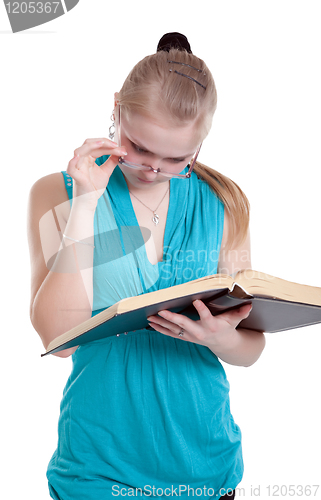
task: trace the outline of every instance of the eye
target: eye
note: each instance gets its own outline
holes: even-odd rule
[[[134,148],[136,152],[140,153],[141,154],[146,153],[149,152],[144,149],[135,144],[136,143],[131,142],[132,147]]]
[[[173,158],[169,160],[172,161],[174,163],[180,163],[185,161],[187,159],[183,158]]]

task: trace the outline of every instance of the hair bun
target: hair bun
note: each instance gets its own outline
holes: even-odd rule
[[[192,53],[190,45],[186,36],[176,32],[168,33],[164,35],[159,41],[157,48],[157,52],[160,51],[165,51],[169,52],[170,49],[186,50],[188,53]]]

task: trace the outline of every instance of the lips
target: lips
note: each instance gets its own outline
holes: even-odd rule
[[[139,181],[146,183],[151,183],[154,181],[145,180],[147,179],[138,178]]]

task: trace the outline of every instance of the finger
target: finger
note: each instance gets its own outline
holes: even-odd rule
[[[231,311],[229,311],[218,316],[216,317],[222,319],[223,319],[235,327],[244,319],[248,317],[252,309],[252,304],[248,304],[244,305],[239,308]]]
[[[151,320],[165,327],[167,322],[169,328],[172,329],[177,334],[182,328],[187,331],[192,332],[197,332],[199,328],[197,323],[186,316],[166,310],[161,310],[163,311],[159,311],[157,316],[152,316],[147,319]]]
[[[84,141],[83,145],[88,144],[95,142],[99,142],[101,141],[106,143],[107,144],[109,143],[111,145],[117,146],[119,145],[115,142],[109,139],[104,137],[99,137],[101,138],[88,138]]]
[[[79,155],[75,155],[69,162],[66,170],[67,174],[73,176],[74,173],[77,168],[77,164],[79,160]]]
[[[85,169],[85,171],[91,167],[94,162],[94,161],[93,157],[89,156],[85,156],[85,157],[78,155],[80,154],[75,154],[75,155],[69,163],[68,162],[67,173],[70,175],[76,180],[80,179],[79,175],[83,175],[81,174]],[[78,174],[78,179],[75,175],[77,176]]]
[[[126,156],[127,154],[126,150],[123,146],[119,147],[115,142],[103,138],[98,140],[86,140],[85,143],[74,151],[74,154],[84,157],[89,155],[96,158],[105,154],[112,154],[120,156]]]
[[[111,155],[100,167],[101,170],[108,174],[111,174],[114,169],[117,165],[118,164],[119,156],[117,156]]]
[[[200,320],[205,322],[210,321],[212,320],[213,316],[211,312],[205,304],[200,300],[196,300],[192,302],[194,303],[193,304],[198,313],[200,317]]]
[[[159,325],[158,323],[150,322],[149,325],[155,330],[165,335],[175,338],[179,338],[179,340],[183,340],[187,341],[188,340],[183,337],[184,336],[178,337],[178,334],[181,330],[180,328],[177,332],[177,333],[176,333],[171,330]]]
[[[174,331],[176,330],[180,330],[181,327],[174,321],[170,321],[160,316],[151,316],[147,318],[149,322],[152,322],[160,326]]]

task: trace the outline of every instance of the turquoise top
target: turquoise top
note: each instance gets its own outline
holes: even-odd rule
[[[230,413],[229,386],[224,370],[216,355],[207,347],[144,329],[101,340],[79,347],[72,356],[73,366],[63,394],[58,429],[58,446],[49,463],[47,474],[51,497],[57,500],[106,500],[121,496],[175,497],[190,498],[194,488],[194,496],[201,498],[220,498],[219,488],[235,488],[242,479],[243,469],[240,430]],[[205,182],[199,180],[194,172],[189,180],[171,179],[169,207],[165,231],[163,261],[153,266],[149,261],[124,177],[120,169],[116,167],[104,194],[99,200],[95,214],[94,287],[93,315],[123,298],[171,286],[204,276],[216,273],[224,222],[224,206]],[[72,194],[72,179],[63,171],[67,191],[71,202]],[[107,157],[96,160],[100,165]]]

